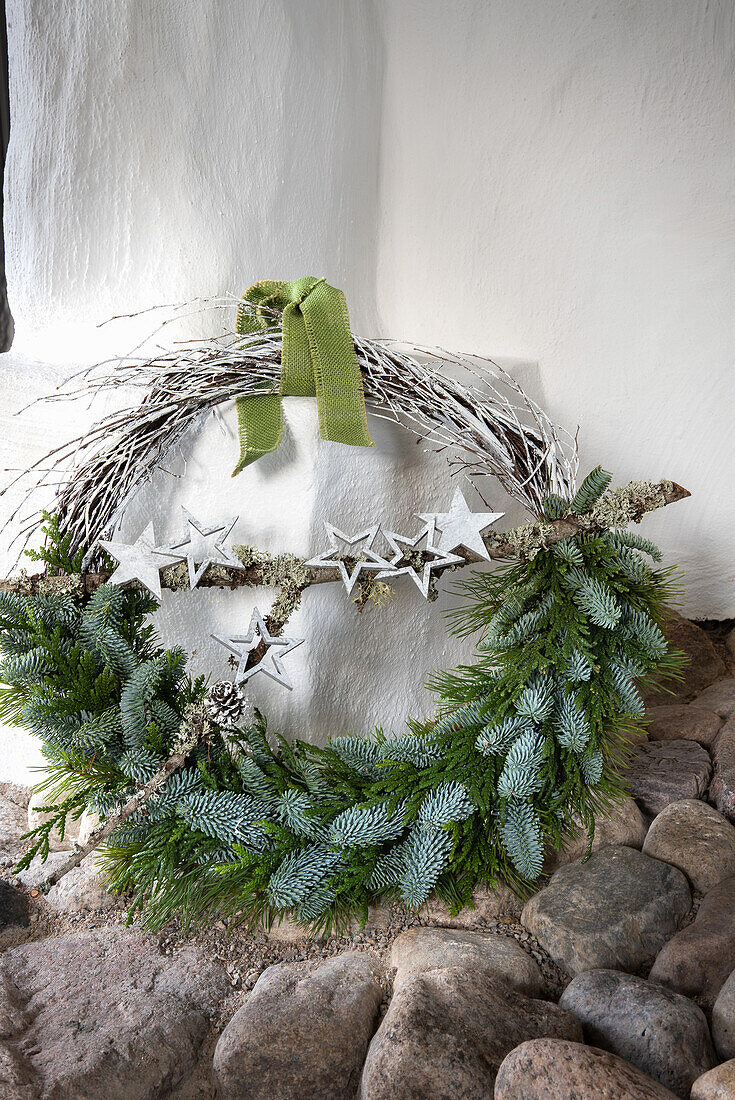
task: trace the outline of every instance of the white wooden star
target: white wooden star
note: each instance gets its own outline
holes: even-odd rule
[[[469,507],[460,488],[457,487],[448,513],[420,514],[420,518],[426,521],[433,521],[440,530],[441,534],[437,545],[440,550],[447,552],[463,547],[484,560],[491,560],[484,543],[482,536],[504,513],[472,512]]]
[[[174,556],[167,556],[154,550],[155,539],[153,523],[149,523],[135,543],[130,544],[115,540],[108,541],[100,540],[99,545],[119,563],[108,582],[120,586],[132,582],[136,582],[143,586],[160,602],[162,597],[160,579],[160,570],[179,559]]]
[[[241,562],[223,545],[237,521],[237,516],[207,528],[182,506],[182,512],[185,526],[183,535],[179,540],[155,549],[156,553],[172,557],[176,561],[187,561],[190,588],[195,588],[210,565],[217,564],[225,566],[241,568]],[[183,547],[185,552],[180,552]]]
[[[306,565],[315,568],[337,568],[343,581],[346,591],[350,594],[361,572],[376,572],[390,569],[390,562],[373,551],[372,546],[380,528],[379,523],[353,536],[348,536],[326,521],[325,526],[331,546],[329,551],[306,562]],[[351,571],[348,570],[345,558],[352,559]],[[345,544],[346,551],[340,548],[339,542]],[[365,560],[355,560],[361,555]]]
[[[283,657],[302,644],[304,640],[271,635],[259,610],[254,608],[247,633],[243,635],[212,634],[212,638],[227,648],[238,660],[234,683],[244,683],[260,672],[292,691],[292,685],[281,662]],[[262,659],[250,668],[246,667],[249,655],[259,644],[262,640],[268,648]]]
[[[385,572],[378,573],[376,579],[391,579],[402,574],[410,576],[425,598],[429,598],[429,588],[432,571],[451,565],[464,562],[463,558],[455,554],[442,552],[435,544],[436,528],[432,519],[415,538],[410,538],[390,532],[384,532],[385,537],[395,552],[390,562],[391,568]],[[426,560],[420,572],[411,564],[399,567],[399,563],[413,550],[434,555],[436,560]],[[427,540],[425,546],[420,545],[423,540]]]

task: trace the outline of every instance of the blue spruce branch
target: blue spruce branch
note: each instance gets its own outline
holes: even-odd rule
[[[591,754],[580,756],[579,761],[580,769],[586,784],[591,787],[596,786],[600,781],[603,771],[603,758],[602,753],[598,750],[594,750]]]
[[[653,542],[635,532],[616,529],[605,533],[605,538],[618,549],[627,548],[645,553],[655,561],[660,562],[662,558],[662,552]]]
[[[478,737],[476,744],[477,749],[485,756],[504,754],[522,732],[533,731],[533,725],[529,719],[516,715],[512,715],[495,724],[487,725]]]
[[[525,687],[515,702],[514,706],[518,715],[540,725],[551,713],[554,705],[554,681],[550,675],[542,679],[535,679]]]
[[[398,880],[398,886],[405,902],[412,908],[422,905],[427,899],[442,872],[447,866],[453,845],[451,834],[446,831],[416,826],[409,835],[405,844],[402,855],[402,864]]]
[[[392,812],[384,802],[367,806],[352,806],[338,814],[332,821],[329,828],[329,836],[332,843],[344,848],[356,848],[367,847],[396,839],[405,831],[405,803],[401,802]]]
[[[438,828],[462,821],[469,817],[476,809],[475,805],[464,785],[457,781],[445,781],[428,794],[422,803],[418,815],[418,823]]]
[[[329,743],[329,748],[333,750],[345,764],[360,775],[370,778],[377,778],[380,773],[381,753],[380,745],[366,738],[342,736],[332,739]]]
[[[271,904],[278,909],[286,909],[300,905],[319,888],[344,865],[342,857],[324,845],[316,844],[291,854],[285,858],[270,878],[268,886],[268,894]]]
[[[560,700],[556,716],[555,731],[558,742],[566,748],[577,752],[582,750],[588,742],[591,734],[591,730],[586,716],[583,711],[579,709],[576,698],[572,695],[565,695]]]
[[[523,734],[511,747],[505,760],[503,768],[497,784],[498,793],[505,798],[525,798],[539,790],[543,782],[540,772],[543,757],[544,741],[536,731]]]
[[[387,765],[405,763],[412,764],[416,767],[423,768],[443,758],[444,753],[431,736],[424,736],[411,735],[403,737],[394,738],[384,743],[381,747],[382,761]]]
[[[564,680],[573,683],[588,682],[592,675],[593,670],[591,664],[587,659],[578,649],[574,649],[571,654],[563,675]]]
[[[314,816],[315,807],[308,795],[292,788],[281,795],[278,805],[278,813],[282,822],[294,832],[309,839],[327,842],[327,831]]]
[[[537,879],[542,870],[544,850],[541,826],[538,816],[532,806],[525,802],[512,802],[507,805],[505,820],[500,829],[502,844],[511,861],[520,874],[531,881]]]
[[[587,616],[592,623],[605,629],[613,629],[619,622],[622,612],[621,608],[612,592],[602,583],[596,579],[590,578],[575,591],[573,598],[576,604]]]

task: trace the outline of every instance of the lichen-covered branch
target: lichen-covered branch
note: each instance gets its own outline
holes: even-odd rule
[[[606,492],[589,512],[579,515],[570,513],[553,521],[538,520],[501,533],[491,531],[483,538],[491,560],[515,557],[529,559],[551,545],[584,532],[593,533],[612,528],[622,528],[640,521],[645,514],[690,496],[689,491],[669,479],[657,482],[633,481],[622,487]],[[308,567],[304,560],[291,554],[274,556],[250,546],[238,545],[233,548],[242,562],[242,567],[211,566],[199,582],[199,587],[235,588],[261,586],[276,588],[278,593],[269,616],[269,629],[278,634],[298,605],[302,594],[311,585],[339,580],[338,569]],[[0,582],[0,590],[28,595],[50,592],[92,593],[112,576],[108,571],[71,576],[35,575],[21,574]],[[184,562],[165,567],[161,573],[161,586],[174,591],[188,589],[188,572]],[[459,552],[467,564],[475,564],[480,560],[474,554]]]
[[[645,514],[691,496],[690,492],[675,482],[664,480],[658,482],[644,481],[633,481],[622,487],[606,492],[588,513],[577,515],[572,513],[553,521],[540,521],[520,526],[503,533],[490,532],[484,539],[490,557],[497,558],[517,557],[530,559],[540,551],[558,542],[584,532],[595,533],[614,528],[625,528],[631,523],[639,523]]]

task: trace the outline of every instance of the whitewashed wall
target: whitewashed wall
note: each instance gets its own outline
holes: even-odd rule
[[[645,529],[685,571],[684,610],[697,617],[735,616],[735,516],[733,422],[735,411],[735,133],[732,71],[735,7],[730,0],[554,0],[405,0],[385,4],[386,69],[381,160],[378,303],[384,326],[394,332],[419,331],[428,342],[537,359],[551,414],[571,427],[579,424],[583,472],[599,461],[621,479],[668,476],[689,488],[694,498],[645,520]]]
[[[538,365],[520,372],[536,397],[563,423],[580,426],[584,463],[603,462],[621,478],[668,475],[692,488],[695,498],[646,521],[646,528],[687,571],[686,610],[704,616],[735,615],[730,547],[735,526],[731,443],[734,261],[732,103],[728,63],[734,8],[724,0],[605,1],[467,0],[448,5],[437,0],[218,0],[8,0],[12,130],[5,185],[9,295],[16,323],[16,347],[0,364],[1,466],[20,466],[89,414],[58,405],[13,419],[9,414],[86,360],[127,349],[141,328],[133,322],[95,328],[112,314],[244,287],[258,277],[323,274],[347,293],[356,330],[409,337]],[[130,518],[130,534],[152,514],[162,536],[175,532],[180,501],[209,518],[239,511],[238,538],[305,553],[322,545],[321,520],[360,524],[378,518],[406,527],[412,512],[448,502],[452,492],[440,460],[427,460],[407,437],[377,424],[378,446],[369,456],[319,442],[310,402],[291,401],[284,447],[233,482],[228,479],[235,449],[232,410],[185,444],[177,469],[186,476],[149,487]],[[292,627],[309,641],[290,657],[296,687],[293,695],[264,686],[255,692],[278,728],[315,739],[380,722],[391,728],[430,705],[419,684],[430,668],[459,661],[467,652],[444,635],[440,606],[426,606],[406,583],[393,606],[359,617],[332,586],[308,593]],[[194,650],[197,668],[223,667],[206,635],[246,620],[252,597],[202,593],[188,603],[170,595],[160,618],[164,637]],[[5,732],[0,775],[23,776],[36,754],[29,738]]]

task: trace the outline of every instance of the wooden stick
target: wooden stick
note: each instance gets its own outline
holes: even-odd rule
[[[663,506],[690,497],[690,492],[672,481],[663,481],[656,484],[635,482],[604,496],[591,512],[581,515],[569,515],[561,519],[546,522],[541,520],[502,533],[490,532],[483,539],[489,557],[494,560],[527,555],[583,532],[598,533],[611,526],[603,506],[607,500],[615,498],[618,504],[619,526],[640,521],[644,514]],[[263,555],[264,565],[257,563],[239,568],[218,565],[209,569],[199,581],[199,587],[216,587],[234,589],[244,586],[258,586],[268,583],[270,556]],[[25,595],[35,595],[58,588],[60,579],[43,574],[21,575],[0,581],[0,592],[15,592]],[[312,585],[339,580],[338,568],[315,569],[305,565],[305,559],[294,559],[295,563],[306,568],[308,579],[301,591]],[[111,572],[86,573],[78,578],[78,586],[85,594],[91,594],[110,579]],[[178,566],[168,566],[161,571],[161,583],[163,588],[181,590],[181,585],[175,572]],[[458,552],[466,564],[476,564],[482,560],[474,554]]]

